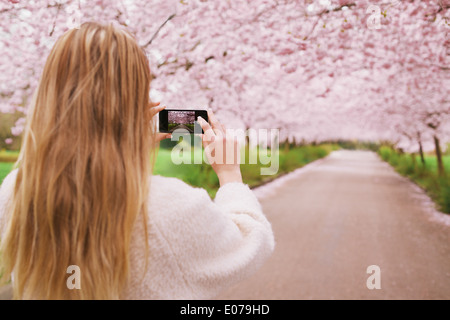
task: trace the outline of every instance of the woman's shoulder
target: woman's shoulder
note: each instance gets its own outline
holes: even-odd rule
[[[14,169],[5,177],[1,185],[0,191],[6,188],[9,188],[13,186],[17,176],[18,170],[19,169]]]
[[[191,186],[179,179],[175,178],[159,176],[151,176],[148,206],[148,211],[151,219],[148,219],[163,229],[170,229],[179,223],[186,226],[193,223],[211,211],[212,200],[205,189]]]
[[[185,208],[190,207],[206,200],[211,201],[211,199],[205,189],[191,186],[177,178],[155,175],[150,177],[150,193],[149,198],[151,207],[160,206],[166,211],[170,208],[178,210],[181,208]]]
[[[3,206],[4,202],[10,197],[10,193],[11,193],[15,185],[16,177],[17,177],[18,169],[14,169],[6,176],[2,183],[0,187],[0,206]]]
[[[12,196],[14,188],[17,175],[18,169],[15,169],[9,173],[5,178],[2,183],[0,187],[0,238],[3,233],[3,228],[5,227],[7,219],[6,212],[6,208]]]
[[[172,177],[168,177],[157,175],[152,175],[150,178],[150,190],[155,193],[162,194],[169,194],[173,195],[174,194],[181,195],[190,193],[207,192],[204,189],[196,187],[191,186],[182,180],[177,178]]]

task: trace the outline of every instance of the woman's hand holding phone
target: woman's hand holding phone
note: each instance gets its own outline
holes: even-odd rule
[[[199,116],[198,120],[204,132],[202,135],[202,140],[208,160],[219,179],[220,185],[222,186],[227,183],[234,182],[238,182],[242,183],[242,177],[240,169],[240,151],[238,142],[236,138],[226,134],[226,129],[217,119],[212,111],[208,110],[209,123]]]
[[[217,119],[212,111],[208,109],[208,116],[210,123],[201,117],[197,119],[204,132],[202,135],[202,140],[208,160],[218,177],[221,186],[230,182],[242,182],[242,178],[240,168],[240,152],[239,145],[236,139],[226,134],[226,129]],[[150,102],[150,114],[152,118],[161,111],[165,109],[165,106],[160,106],[159,102],[156,103]],[[165,133],[157,132],[155,138],[157,143],[172,136],[170,133]]]
[[[150,117],[152,118],[161,111],[165,109],[167,107],[165,106],[160,106],[160,102],[150,102]],[[169,133],[163,133],[157,132],[155,135],[156,144],[165,139],[171,138],[171,134]]]

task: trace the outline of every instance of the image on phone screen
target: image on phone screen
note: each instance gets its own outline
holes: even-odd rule
[[[203,133],[201,127],[197,121],[197,118],[200,116],[208,122],[207,110],[191,110],[169,109],[164,109],[159,114],[159,131],[166,133],[171,133],[178,129],[183,129],[190,133]]]

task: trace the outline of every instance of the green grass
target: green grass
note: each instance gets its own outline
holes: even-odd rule
[[[400,153],[389,147],[384,146],[380,148],[378,152],[382,159],[392,165],[396,171],[405,176],[406,176],[423,188],[437,204],[440,210],[447,213],[450,213],[450,182],[448,176],[450,173],[450,155],[444,155],[443,160],[444,166],[447,176],[441,177],[438,174],[437,163],[436,156],[430,155],[425,155],[425,166],[422,165],[419,156],[415,156],[415,161],[413,155],[409,154]]]
[[[436,156],[432,155],[426,155],[425,158],[426,167],[432,171],[435,172],[437,172],[437,161]],[[444,167],[446,168],[448,173],[450,173],[450,155],[444,155],[443,158]],[[420,160],[419,157],[418,160]]]
[[[251,187],[254,187],[274,179],[279,176],[301,167],[310,162],[326,156],[333,150],[337,149],[336,145],[329,144],[324,145],[308,146],[310,145],[293,147],[288,150],[281,147],[279,153],[279,167],[275,174],[271,175],[261,175],[261,168],[268,168],[270,164],[264,165],[259,161],[255,164],[249,164],[249,153],[248,149],[241,150],[246,156],[245,161],[241,165],[241,169],[244,182]],[[212,198],[219,188],[219,182],[217,177],[211,166],[204,163],[200,164],[174,164],[171,158],[172,149],[159,149],[155,164],[154,173],[160,175],[174,177],[178,178],[193,186],[201,187],[206,189]],[[13,163],[0,162],[0,184],[12,168]],[[260,150],[254,149],[257,155],[258,161],[261,155]],[[187,159],[194,160],[194,154],[186,155]],[[197,160],[201,160],[201,153],[197,153]],[[17,151],[14,156],[17,157]],[[271,157],[269,152],[268,157]]]
[[[303,166],[308,163],[328,155],[330,151],[337,149],[332,145],[321,145],[317,146],[304,146],[291,148],[287,151],[281,148],[279,152],[279,164],[278,169],[274,175],[261,175],[261,168],[269,168],[271,163],[264,165],[259,161],[261,154],[259,149],[251,150],[257,154],[257,164],[250,164],[249,157],[250,153],[248,149],[244,149],[240,152],[245,155],[245,160],[241,165],[241,169],[244,182],[251,187],[257,186],[272,180],[281,175]],[[184,181],[193,186],[201,187],[206,189],[213,198],[219,187],[219,181],[215,173],[209,165],[205,164],[185,164],[175,165],[171,160],[171,149],[160,149],[157,158],[155,165],[154,173],[164,176],[176,177]],[[194,157],[190,154],[192,162]],[[268,155],[270,159],[270,149]],[[190,158],[188,154],[187,160]]]
[[[7,175],[12,169],[14,163],[7,162],[0,162],[0,185],[4,179]]]
[[[171,155],[171,150],[165,149],[159,149],[154,169],[154,174],[179,178],[191,185],[205,188],[211,195],[216,194],[210,191],[214,190],[218,184],[218,179],[210,166],[205,164],[184,164],[184,163],[177,165],[172,162]],[[192,155],[191,159],[193,159]]]

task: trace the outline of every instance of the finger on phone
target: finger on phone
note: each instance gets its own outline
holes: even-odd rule
[[[168,139],[172,137],[171,133],[157,133],[155,138],[157,142],[159,142],[165,139]]]
[[[155,116],[157,114],[161,111],[165,109],[167,107],[165,106],[155,106],[150,109],[150,113],[151,117]]]
[[[214,136],[215,136],[214,132],[210,125],[206,120],[199,116],[198,119],[198,121],[204,133],[201,138],[205,141],[211,142],[214,140]]]
[[[212,129],[213,129],[216,134],[219,132],[216,131],[218,131],[222,133],[222,126],[215,116],[212,110],[210,109],[209,108],[207,112],[208,114],[209,120],[211,124]]]
[[[211,129],[211,127],[209,123],[204,119],[200,116],[196,119],[205,133],[208,129]]]
[[[151,102],[150,100],[150,107],[155,107],[160,105],[160,102]]]

